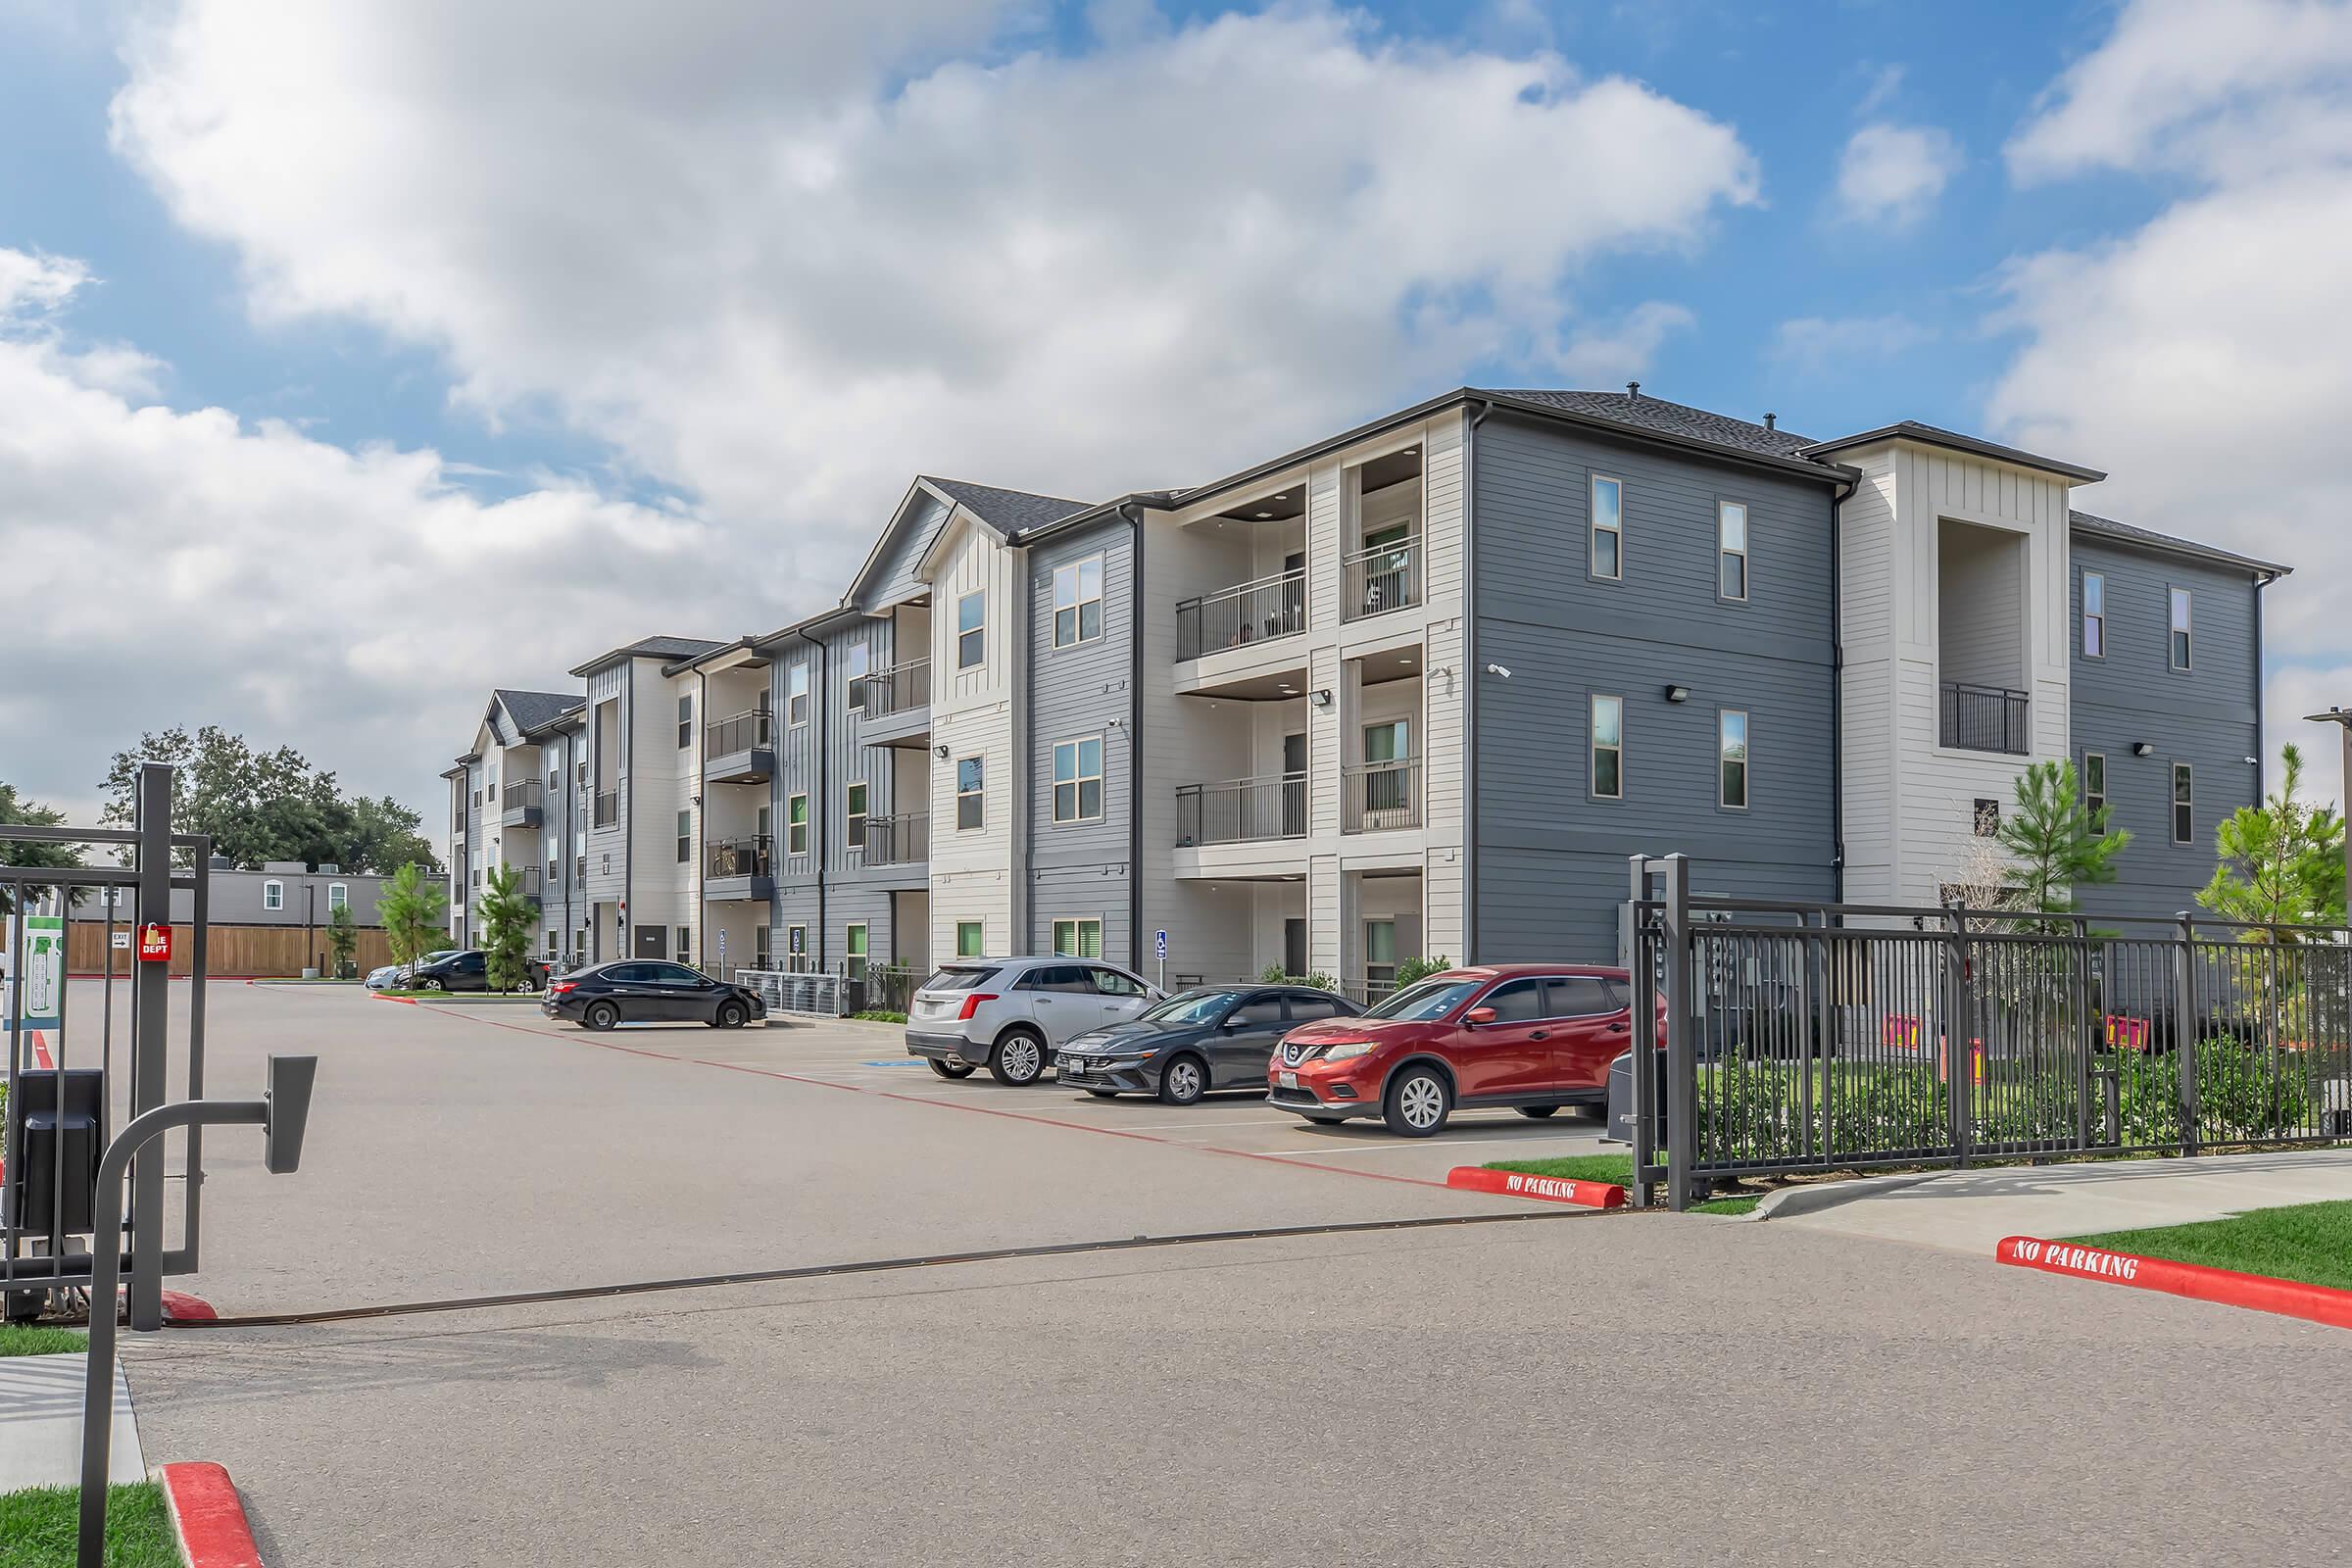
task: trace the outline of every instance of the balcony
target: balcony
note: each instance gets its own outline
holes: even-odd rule
[[[598,828],[609,828],[616,826],[619,822],[618,790],[597,792],[593,802],[593,825]]]
[[[774,894],[772,835],[755,835],[710,842],[706,847],[704,898],[710,901],[767,901]]]
[[[502,822],[506,828],[537,828],[543,825],[543,782],[536,778],[506,785],[502,793]]]
[[[929,812],[919,811],[886,816],[869,816],[865,822],[862,863],[868,868],[899,865],[913,865],[927,862],[929,840]]]
[[[1343,832],[1357,833],[1412,829],[1421,826],[1419,760],[1409,759],[1352,764],[1343,769]]]
[[[1409,536],[1362,549],[1343,559],[1343,619],[1355,620],[1421,604],[1420,538]]]
[[[707,783],[764,784],[775,775],[775,756],[772,737],[773,713],[766,710],[753,710],[707,723],[705,741],[705,776]]]
[[[535,909],[543,909],[543,873],[539,866],[528,866],[520,870],[520,895]]]
[[[924,658],[870,672],[859,684],[860,740],[865,745],[921,747],[927,743],[930,731],[931,662]]]
[[[1266,777],[1179,786],[1176,792],[1180,848],[1300,838],[1307,832],[1307,781],[1304,773],[1287,773]]]
[[[1939,686],[1939,743],[1943,748],[2026,757],[2031,749],[2029,696],[2026,692],[1948,681]]]
[[[1178,659],[1189,660],[1273,638],[1298,634],[1305,629],[1305,573],[1303,567],[1219,590],[1176,605]]]

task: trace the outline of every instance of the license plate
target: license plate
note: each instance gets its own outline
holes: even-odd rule
[[[1298,1076],[1295,1071],[1283,1070],[1278,1073],[1278,1082],[1280,1087],[1295,1090],[1299,1087]]]

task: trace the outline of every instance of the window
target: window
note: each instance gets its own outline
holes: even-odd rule
[[[870,651],[865,643],[853,643],[845,650],[844,661],[845,690],[845,707],[856,708],[861,704],[861,684],[870,669]]]
[[[1313,997],[1293,993],[1289,1004],[1290,1021],[1298,1022],[1332,1018],[1345,1015],[1340,1004],[1325,998]]]
[[[1243,1026],[1258,1026],[1283,1022],[1285,1014],[1284,997],[1276,993],[1259,993],[1250,997],[1227,1015],[1226,1023]]]
[[[1551,977],[1546,980],[1546,1017],[1573,1017],[1604,1015],[1620,1011],[1624,1004],[1600,978],[1588,976]]]
[[[797,794],[789,797],[787,819],[787,853],[795,857],[808,854],[808,799],[806,794]]]
[[[1596,475],[1592,480],[1591,513],[1592,528],[1591,551],[1591,575],[1615,581],[1622,578],[1622,526],[1623,485],[1618,479]]]
[[[273,911],[282,910],[284,904],[284,890],[282,882],[271,880],[263,885],[262,904],[263,909]],[[474,873],[477,884],[479,879],[478,868]]]
[[[342,883],[331,883],[328,890],[327,906],[329,912],[349,907],[349,890],[347,885]]]
[[[845,929],[845,971],[848,979],[862,980],[866,972],[868,946],[868,926],[864,923],[851,923]]]
[[[675,954],[677,964],[690,964],[692,959],[691,927],[679,926],[675,928]],[[674,983],[684,980],[685,976],[666,974],[661,978]]]
[[[2185,671],[2191,668],[2191,603],[2189,589],[2172,588],[2169,595],[2170,616],[2170,646],[2171,667],[2176,670]]]
[[[1395,984],[1397,966],[1395,919],[1367,919],[1364,923],[1364,950],[1366,956],[1366,982],[1372,985],[1387,986]]]
[[[1591,789],[1593,796],[1608,799],[1622,799],[1622,698],[1614,695],[1594,695],[1591,701]]]
[[[1058,649],[1101,636],[1103,560],[1100,555],[1055,569],[1053,575],[1054,629],[1053,646]]]
[[[1102,957],[1102,923],[1099,919],[1058,919],[1053,922],[1053,951],[1055,956],[1095,958]]]
[[[1057,823],[1096,820],[1102,816],[1102,742],[1099,737],[1056,744],[1054,749],[1053,820]]]
[[[1103,967],[1095,967],[1087,972],[1094,990],[1101,995],[1125,998],[1137,997],[1143,994],[1144,987],[1132,977],[1117,970]]]
[[[978,829],[985,825],[983,760],[977,757],[958,760],[956,766],[956,827],[958,831]]]
[[[976,957],[984,955],[984,922],[977,920],[958,920],[956,929],[956,949],[957,957]]]
[[[1719,594],[1724,600],[1744,602],[1748,596],[1748,554],[1747,510],[1743,504],[1721,501],[1718,506],[1719,559]]]
[[[679,863],[685,863],[690,860],[692,853],[692,814],[690,809],[682,809],[677,813],[676,830],[676,858]]]
[[[2176,762],[2172,765],[2173,840],[2176,844],[2185,845],[2193,843],[2193,788],[2191,767],[2189,763]]]
[[[552,768],[547,779],[547,793],[551,800],[559,794],[561,787],[561,768]]]
[[[847,806],[846,812],[845,845],[850,849],[862,851],[866,842],[866,821],[868,813],[868,785],[863,782],[850,782],[846,791]]]
[[[2086,753],[2082,760],[2082,782],[2085,809],[2089,817],[2089,831],[2095,835],[2103,835],[2105,829],[2099,815],[2107,807],[2105,760],[2102,754]]]
[[[809,966],[809,957],[807,926],[802,924],[795,924],[787,927],[788,972],[807,972]]]
[[[558,935],[552,931],[546,935],[545,952],[551,959],[557,956],[558,948]]]
[[[2105,610],[2104,605],[2104,574],[2085,570],[2082,578],[2082,612],[2081,643],[2083,658],[2104,658]]]
[[[692,718],[693,699],[691,693],[679,696],[677,704],[677,745],[679,749],[691,748],[693,737],[693,727]]]
[[[1494,1010],[1495,1024],[1527,1023],[1546,1017],[1544,991],[1544,982],[1539,979],[1523,979],[1506,982],[1487,994],[1481,1001],[1480,1005]]]
[[[809,668],[806,662],[790,665],[787,675],[787,726],[800,726],[808,723],[809,710]]]
[[[983,663],[985,655],[985,591],[974,591],[960,596],[957,602],[957,626],[956,662],[958,670],[978,667]]]
[[[1744,710],[1724,710],[1719,712],[1719,804],[1726,808],[1744,809],[1748,807],[1748,715]]]

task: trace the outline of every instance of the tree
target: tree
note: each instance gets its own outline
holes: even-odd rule
[[[0,841],[0,865],[63,869],[83,864],[79,846],[29,842]],[[0,783],[0,825],[50,827],[64,824],[64,813],[21,799],[15,786]],[[13,912],[14,905],[9,888],[0,884],[0,916]],[[36,897],[51,890],[36,887],[27,889]]]
[[[208,724],[192,734],[180,727],[143,736],[137,748],[116,754],[102,786],[110,796],[103,820],[127,826],[133,819],[139,764],[152,760],[174,767],[172,808],[176,830],[210,836],[214,852],[248,869],[272,860],[296,860],[312,867],[331,862],[354,871],[382,873],[410,859],[430,868],[437,860],[419,831],[421,817],[390,798],[345,800],[332,772],[317,769],[291,746],[259,752],[241,737]]]
[[[495,866],[484,872],[484,891],[476,906],[490,989],[502,992],[517,990],[528,977],[527,951],[531,933],[538,920],[538,909],[522,895],[522,874],[513,867]]]
[[[2197,902],[2223,919],[2247,922],[2259,928],[2342,924],[2345,918],[2344,821],[2334,809],[2300,799],[2304,758],[2291,742],[2282,748],[2282,787],[2261,804],[2238,808],[2217,828],[2217,866]],[[2295,940],[2295,933],[2254,928],[2242,934],[2248,941]]]
[[[349,905],[345,903],[332,907],[329,914],[327,940],[332,958],[332,973],[335,978],[348,978],[347,970],[351,968],[358,938],[357,923]]]
[[[404,966],[414,964],[447,929],[447,895],[441,883],[412,861],[404,864],[378,892],[377,911],[393,960]]]
[[[2117,874],[2113,859],[2132,839],[2129,831],[2109,829],[2109,806],[2090,812],[2081,796],[2075,765],[2072,760],[2035,762],[2014,781],[2014,809],[2001,821],[1995,837],[2007,858],[1999,884],[2008,906],[2024,911],[2062,915],[2077,911],[2076,888],[2112,881]],[[2028,920],[2017,922],[2021,928],[2066,931],[2071,923]]]

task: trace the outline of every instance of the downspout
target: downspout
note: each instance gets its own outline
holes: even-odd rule
[[[1475,547],[1476,470],[1476,438],[1478,429],[1494,409],[1492,402],[1482,401],[1466,426],[1463,449],[1464,543],[1465,579],[1464,596],[1463,747],[1462,817],[1464,836],[1462,870],[1463,890],[1463,964],[1477,963],[1478,918],[1477,874],[1479,856],[1476,809],[1477,737],[1476,718],[1483,666],[1478,656],[1476,599],[1479,564]]]
[[[696,856],[690,879],[694,894],[697,968],[710,949],[708,901],[704,897],[704,880],[708,862],[708,815],[709,811],[707,739],[709,732],[707,669],[697,665],[696,726],[703,731],[694,748],[697,769],[693,799],[696,804]]]
[[[1143,710],[1145,600],[1145,534],[1142,505],[1131,502],[1120,507],[1132,528],[1131,655],[1129,733],[1130,764],[1129,827],[1129,880],[1130,968],[1138,975],[1144,972],[1143,825],[1144,809],[1144,754]]]
[[[628,798],[624,803],[616,792],[617,825],[623,833],[624,876],[616,958],[632,958],[633,863],[634,820],[638,803],[634,802],[633,742],[636,659],[624,659],[623,699],[615,784],[617,793],[625,787]]]
[[[1842,504],[1859,488],[1859,478],[1843,481],[1833,498],[1830,515],[1831,666],[1831,748],[1830,792],[1833,821],[1833,902],[1844,903],[1846,862],[1842,811],[1842,620],[1840,514]]]
[[[809,636],[804,628],[795,628],[795,636],[817,651],[816,666],[811,683],[811,697],[816,712],[811,741],[812,753],[808,767],[810,787],[810,850],[816,869],[817,931],[812,957],[816,972],[824,972],[828,908],[827,845],[824,829],[828,803],[819,788],[830,757],[826,741],[830,723],[829,651],[824,643]],[[787,808],[786,835],[789,840],[789,814]],[[789,712],[785,714],[789,731]]]
[[[2267,766],[2267,754],[2265,750],[2264,697],[2263,589],[2277,579],[2275,573],[2259,572],[2255,576],[2252,618],[2253,648],[2252,673],[2254,727],[2254,753],[2257,769],[2254,782],[2253,801],[2258,807],[2263,799],[2264,771]]]

